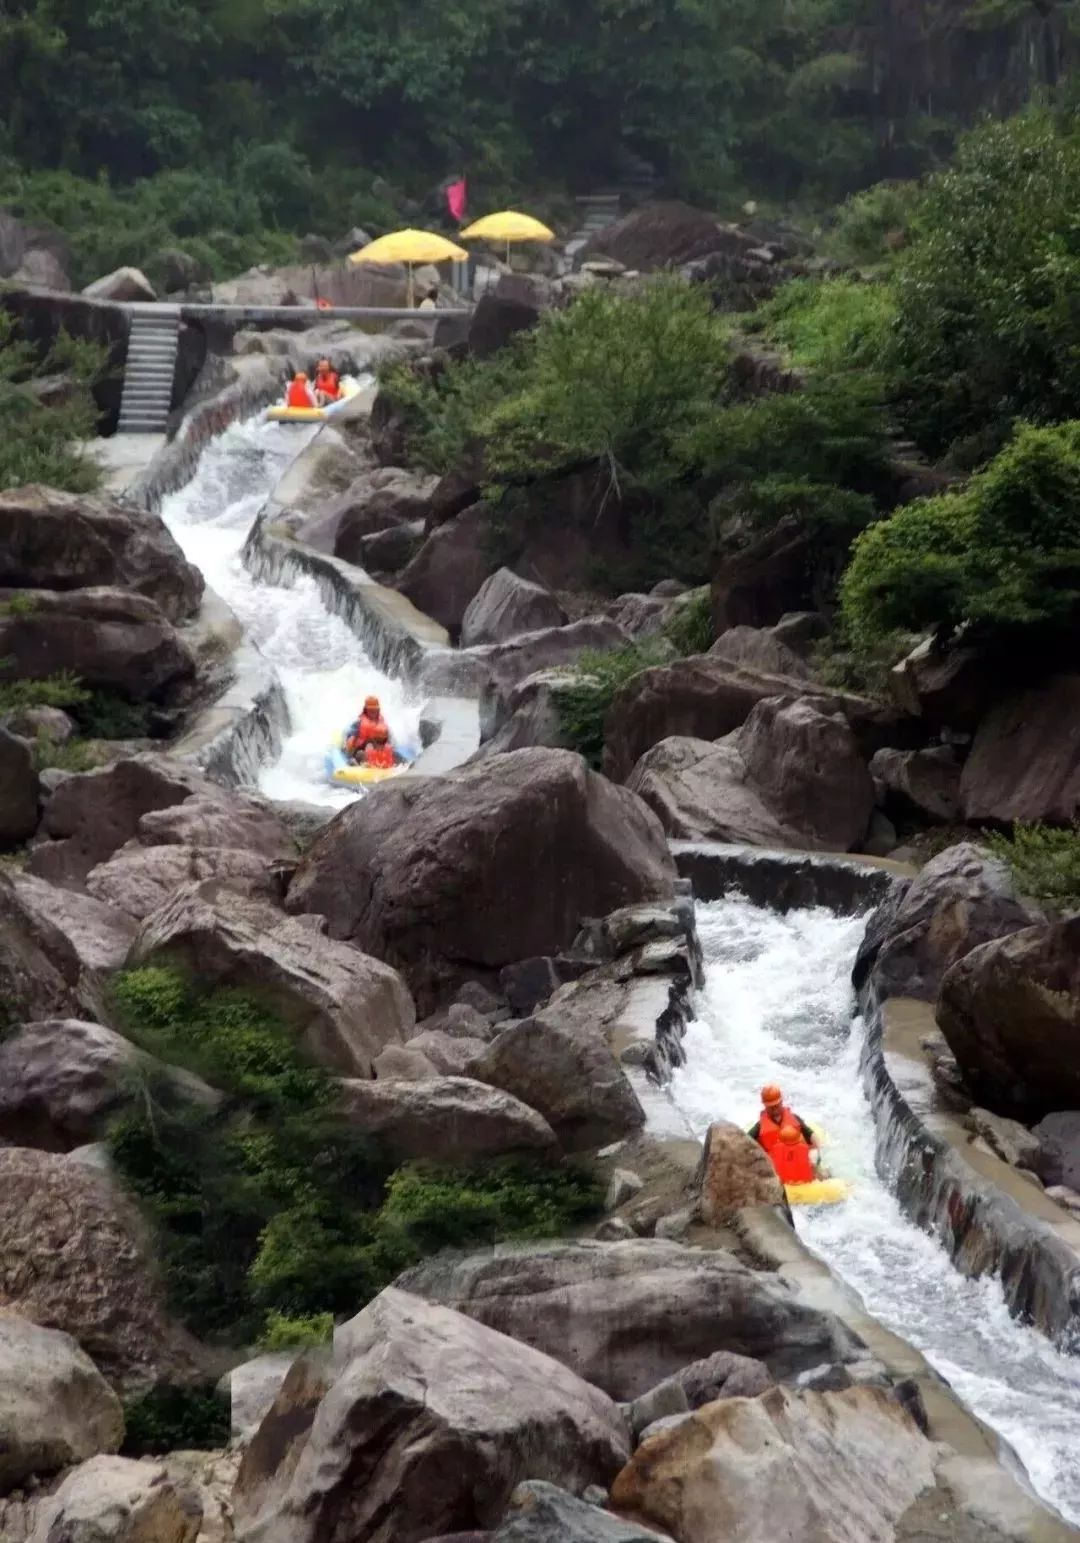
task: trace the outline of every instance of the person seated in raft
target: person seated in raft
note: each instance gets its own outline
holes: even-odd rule
[[[334,369],[329,359],[323,358],[318,361],[314,383],[316,398],[319,405],[325,405],[330,402],[337,401],[341,396],[340,376]]]
[[[364,764],[363,752],[368,742],[377,738],[389,742],[389,729],[382,715],[379,699],[374,695],[369,695],[365,700],[361,714],[349,730],[345,739],[345,750],[359,764]]]
[[[377,728],[367,741],[362,752],[362,765],[373,769],[390,770],[394,768],[398,759],[389,741],[388,732],[384,724],[381,728]]]
[[[789,1184],[805,1183],[826,1175],[820,1169],[820,1144],[813,1130],[784,1103],[781,1089],[775,1085],[768,1085],[762,1089],[762,1113],[748,1134],[763,1147],[782,1181]],[[806,1177],[794,1178],[785,1176],[796,1170]]]
[[[286,397],[286,407],[292,409],[314,409],[317,405],[306,374],[298,371],[294,376],[288,387]]]

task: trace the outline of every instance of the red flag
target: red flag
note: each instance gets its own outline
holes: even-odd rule
[[[446,190],[446,195],[449,211],[454,220],[460,224],[465,218],[467,191],[467,180],[463,177],[457,181],[449,185]]]

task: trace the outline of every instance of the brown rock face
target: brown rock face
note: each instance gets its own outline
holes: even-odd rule
[[[647,204],[593,236],[582,253],[584,260],[597,256],[609,257],[629,269],[647,271],[680,266],[706,257],[735,245],[751,249],[758,244],[753,238],[731,226],[724,225],[708,212],[677,200]]]
[[[779,1536],[821,1543],[895,1543],[897,1523],[923,1490],[934,1486],[934,1449],[906,1412],[880,1389],[856,1387],[839,1393],[795,1392],[779,1386],[754,1399],[731,1399],[709,1405],[675,1427],[644,1442],[612,1487],[611,1504],[618,1512],[668,1530],[683,1543],[764,1543]]]
[[[13,922],[17,917],[26,935],[36,938],[46,956],[60,973],[83,1010],[95,1017],[102,1015],[107,979],[124,965],[136,928],[129,917],[94,898],[60,889],[26,873],[14,873],[8,895],[8,913]]]
[[[744,723],[757,703],[771,697],[810,697],[821,712],[841,712],[851,726],[863,753],[870,754],[887,736],[890,714],[872,702],[850,694],[807,686],[806,680],[766,674],[731,662],[718,654],[698,655],[644,670],[631,678],[617,693],[605,725],[604,770],[616,781],[626,781],[645,752],[662,740],[678,735],[711,741],[732,733]]]
[[[513,1152],[551,1150],[556,1145],[554,1133],[543,1117],[519,1099],[499,1089],[464,1076],[445,1076],[416,1080],[344,1081],[341,1091],[345,1113],[357,1129],[380,1139],[400,1160],[425,1159],[440,1162],[461,1162]]]
[[[362,544],[367,537],[426,518],[436,479],[417,475],[397,468],[379,468],[365,472],[336,500],[327,514],[325,522],[333,528],[333,540],[325,545],[333,554],[347,561],[362,564],[364,552]],[[311,534],[305,526],[302,537],[311,544]]]
[[[768,532],[756,534],[721,558],[712,582],[711,599],[714,627],[718,636],[733,627],[767,628],[778,622],[785,613],[816,608],[818,598],[811,580],[820,536],[793,519],[782,519]]]
[[[1080,675],[1061,675],[1040,688],[1013,696],[994,708],[981,723],[962,773],[961,790],[965,820],[1073,822],[1080,814]]]
[[[700,1212],[702,1220],[709,1225],[720,1225],[745,1206],[764,1205],[787,1207],[783,1188],[768,1157],[760,1145],[738,1127],[725,1121],[712,1124],[706,1135],[701,1173]]]
[[[8,660],[15,676],[36,680],[60,673],[76,674],[87,688],[117,691],[130,700],[163,702],[191,683],[197,670],[194,653],[152,599],[116,588],[90,588],[60,592],[34,591],[32,610],[0,617],[0,656]]]
[[[415,1011],[407,989],[395,970],[358,950],[324,936],[309,918],[286,917],[263,903],[237,895],[217,881],[183,887],[143,923],[129,957],[129,964],[175,963],[205,985],[226,984],[265,995],[318,1062],[346,1076],[370,1077],[373,1059],[390,1043],[403,1043],[415,1021]]]
[[[424,1012],[431,1010],[443,990],[525,958],[558,953],[572,942],[582,917],[604,915],[624,904],[671,895],[675,870],[658,822],[634,795],[610,785],[570,752],[538,749],[515,752],[441,780],[403,779],[386,784],[339,815],[315,842],[301,862],[287,896],[287,909],[326,916],[331,937],[344,939],[402,968]],[[521,904],[522,885],[528,882],[529,904]]]
[[[926,865],[896,904],[884,906],[871,923],[855,968],[856,986],[869,978],[878,997],[905,996],[934,1001],[948,967],[982,944],[1029,927],[1039,914],[1020,900],[1006,866],[975,845],[964,843],[947,849]]]
[[[563,625],[568,618],[555,596],[545,588],[520,577],[509,569],[500,568],[486,580],[471,602],[463,618],[461,637],[462,646],[501,643],[526,633]]]
[[[721,658],[738,667],[758,671],[764,674],[782,676],[792,680],[809,679],[812,673],[805,660],[772,628],[756,628],[745,626],[735,626],[723,633],[708,651],[711,657]]]
[[[131,592],[154,601],[166,619],[176,624],[197,610],[205,586],[201,574],[185,557],[160,517],[108,498],[71,494],[40,486],[29,486],[0,493],[0,588],[69,591],[103,586]]]
[[[39,811],[39,781],[29,746],[0,724],[0,850],[19,845],[33,834],[37,827]]]
[[[943,979],[938,1005],[938,1022],[977,1100],[994,1110],[1031,1122],[1060,1109],[1080,1106],[1080,917],[1058,923],[1028,928],[983,944],[955,962]]]
[[[818,710],[831,704],[775,698],[759,702],[741,728],[714,745],[699,739],[671,738],[656,745],[641,758],[628,783],[655,811],[670,836],[741,841],[756,845],[798,846],[814,850],[846,851],[859,847],[866,834],[874,803],[873,784],[845,718]]]
[[[391,1287],[335,1334],[335,1366],[323,1385],[303,1362],[294,1367],[243,1456],[234,1496],[238,1539],[274,1543],[422,1543],[436,1535],[497,1525],[517,1484],[529,1476],[578,1490],[593,1482],[607,1483],[626,1459],[630,1447],[624,1419],[611,1401],[548,1357],[453,1312]]]
[[[113,906],[136,921],[142,921],[170,899],[183,886],[208,880],[218,880],[223,888],[268,903],[280,902],[283,888],[264,856],[234,847],[162,846],[144,847],[133,841],[87,875],[86,884],[88,894]]]
[[[191,1381],[197,1374],[196,1349],[166,1316],[152,1255],[135,1212],[103,1174],[61,1156],[18,1148],[0,1149],[0,1304],[39,1324],[72,1334],[109,1381],[127,1390],[160,1381]]]
[[[432,617],[456,636],[460,628],[467,608],[496,566],[485,548],[486,521],[483,506],[475,506],[433,530],[419,551],[400,575],[396,586],[419,610]]]
[[[398,1282],[404,1289],[457,1310],[559,1360],[579,1376],[620,1400],[634,1400],[691,1364],[722,1350],[765,1362],[774,1376],[789,1376],[827,1361],[851,1361],[866,1353],[836,1317],[808,1307],[774,1274],[755,1274],[728,1252],[691,1250],[679,1244],[652,1238],[610,1244],[597,1242],[527,1244],[465,1256],[442,1255],[406,1272]]]
[[[949,821],[959,819],[961,810],[960,782],[961,766],[952,747],[946,745],[917,750],[882,749],[875,754],[870,763],[870,771],[883,799],[890,805],[895,803],[912,808],[932,819]]]
[[[929,727],[972,731],[998,698],[1009,677],[1006,663],[972,647],[953,647],[943,651],[935,648],[931,640],[925,640],[892,670],[889,684],[892,695],[905,712],[921,717]]]

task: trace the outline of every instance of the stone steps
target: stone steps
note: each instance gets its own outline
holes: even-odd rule
[[[179,307],[158,305],[133,306],[118,430],[119,433],[161,433],[165,430],[172,399],[181,319]]]

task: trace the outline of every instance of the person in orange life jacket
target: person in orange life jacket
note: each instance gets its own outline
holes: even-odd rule
[[[800,1128],[795,1125],[783,1125],[779,1131],[778,1141],[770,1156],[775,1170],[784,1185],[800,1185],[810,1183],[819,1177],[813,1161],[814,1153],[802,1135]]]
[[[295,374],[287,389],[286,406],[291,409],[314,409],[317,404],[305,373],[300,372]]]
[[[385,740],[389,740],[389,729],[382,715],[379,700],[375,695],[366,697],[361,714],[346,735],[345,750],[358,761],[362,761],[362,753],[368,741],[379,735]]]
[[[397,759],[390,743],[385,725],[375,730],[365,743],[362,754],[364,766],[376,769],[389,770],[394,768]]]
[[[818,1154],[820,1145],[814,1131],[798,1116],[784,1104],[781,1089],[775,1085],[768,1085],[762,1089],[762,1113],[748,1134],[763,1147],[782,1179],[781,1162],[787,1168],[805,1159],[805,1165],[812,1172],[813,1166],[819,1159],[810,1153]],[[782,1134],[788,1130],[795,1132],[794,1140]],[[797,1146],[801,1154],[800,1159],[787,1154],[795,1152]],[[778,1154],[782,1143],[786,1152],[778,1161]],[[806,1180],[785,1179],[789,1183],[810,1181]]]
[[[328,359],[324,358],[319,360],[316,370],[315,381],[315,391],[318,402],[322,405],[328,402],[339,400],[340,394],[340,378]]]

